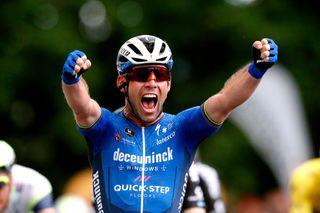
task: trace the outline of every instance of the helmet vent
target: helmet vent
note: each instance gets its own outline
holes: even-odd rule
[[[136,54],[141,55],[142,55],[142,54],[138,48],[133,44],[128,44],[128,45]]]
[[[166,48],[166,44],[164,43],[163,42],[160,50],[161,55],[163,52],[164,54],[164,52]]]
[[[133,60],[137,62],[146,62],[147,60],[146,59],[136,58],[132,57]]]
[[[152,53],[154,48],[154,42],[150,43],[152,42],[145,42],[144,44],[147,49],[150,53]]]
[[[155,41],[155,37],[151,36],[142,36],[138,38],[144,45],[150,53],[152,53],[154,48]]]
[[[157,61],[163,61],[168,57],[163,57],[156,60]]]
[[[119,62],[126,62],[129,60],[127,58],[122,55],[120,55],[118,59]]]

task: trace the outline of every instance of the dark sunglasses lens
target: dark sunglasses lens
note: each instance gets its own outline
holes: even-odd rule
[[[149,77],[151,72],[148,69],[144,68],[139,68],[137,69],[133,69],[130,73],[129,71],[128,76],[129,80],[143,82],[147,81],[148,77]]]
[[[166,81],[170,80],[170,71],[166,70],[168,69],[161,68],[160,69],[154,70],[154,74],[155,74],[157,82],[158,81]]]
[[[146,82],[149,78],[150,74],[153,72],[156,77],[156,81],[166,81],[170,80],[170,71],[164,68],[158,67],[137,67],[139,68],[134,68],[133,70],[129,72],[127,76],[128,76],[129,80],[142,82]]]

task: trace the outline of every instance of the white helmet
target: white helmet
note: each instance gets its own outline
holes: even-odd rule
[[[0,168],[3,168],[7,170],[10,170],[11,166],[14,164],[15,160],[15,153],[13,149],[9,144],[2,140],[0,140]]]
[[[124,74],[134,66],[138,65],[151,64],[160,64],[166,66],[170,70],[172,69],[173,63],[171,50],[166,42],[159,38],[151,35],[140,35],[130,39],[123,44],[120,49],[118,53],[117,60],[116,65],[117,63],[117,69],[119,74]]]

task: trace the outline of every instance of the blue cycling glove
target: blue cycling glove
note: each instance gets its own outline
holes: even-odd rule
[[[68,84],[70,84],[68,85],[77,83],[80,79],[80,77],[83,72],[84,71],[77,73],[74,71],[77,59],[80,58],[85,55],[84,53],[78,50],[74,50],[73,52],[69,53],[67,58],[64,64],[62,73],[61,77],[64,83]]]
[[[249,67],[248,72],[249,70],[250,75],[256,79],[261,79],[262,77],[269,68],[270,68],[277,62],[278,58],[278,48],[277,44],[272,40],[273,39],[267,38],[268,44],[270,45],[270,49],[269,51],[270,53],[268,62],[264,62],[262,58],[260,57],[261,53],[260,50],[256,49],[253,45],[252,48],[252,52],[253,62]]]

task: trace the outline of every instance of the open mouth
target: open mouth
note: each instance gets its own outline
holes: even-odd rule
[[[147,94],[143,96],[141,100],[143,107],[148,110],[154,109],[157,103],[158,99],[157,95],[153,94]]]

